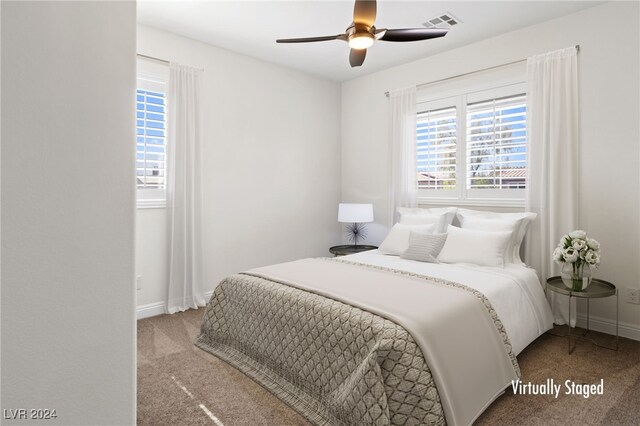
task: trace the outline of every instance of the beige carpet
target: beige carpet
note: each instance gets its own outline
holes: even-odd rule
[[[199,332],[200,321],[205,309],[170,315],[165,315],[138,321],[138,344],[137,419],[139,425],[226,425],[309,425],[302,417],[260,386],[226,363],[195,347],[192,343]],[[481,425],[640,425],[640,342],[620,338],[620,351],[616,352],[594,346],[588,342],[580,342],[572,355],[568,355],[566,339],[544,335],[531,345],[518,357],[524,382],[544,383],[549,377],[562,384],[569,379],[579,383],[597,383],[604,378],[604,395],[596,395],[589,398],[561,394],[558,400],[551,396],[515,395],[509,390],[493,404],[476,422]],[[595,334],[601,339],[609,336]]]

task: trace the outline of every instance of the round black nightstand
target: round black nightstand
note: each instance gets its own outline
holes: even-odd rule
[[[569,354],[572,353],[576,346],[571,347],[571,338],[574,337],[578,339],[585,339],[586,334],[590,332],[589,323],[590,315],[589,310],[590,300],[593,298],[603,298],[612,296],[616,296],[616,327],[615,346],[607,346],[600,344],[592,339],[588,339],[597,346],[618,351],[618,332],[619,324],[618,319],[619,295],[615,285],[607,281],[595,278],[593,278],[589,287],[582,291],[573,291],[565,286],[560,276],[547,278],[546,290],[569,296],[569,332],[565,335],[552,334],[559,337],[568,337]],[[586,331],[581,335],[572,333],[571,320],[571,298],[581,298],[587,300]]]
[[[329,249],[330,252],[336,256],[341,256],[358,253],[365,251],[374,250],[378,248],[377,246],[365,245],[340,245],[338,246],[334,246]]]

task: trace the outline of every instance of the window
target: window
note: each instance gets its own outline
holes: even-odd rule
[[[467,106],[466,121],[466,127],[467,189],[526,189],[526,99],[524,94],[474,103]]]
[[[439,198],[464,200],[469,203],[490,205],[493,201],[503,205],[506,200],[523,200],[526,187],[526,99],[524,83],[519,83],[488,90],[476,91],[419,103],[417,117],[417,164],[419,196],[433,200]]]
[[[136,184],[138,191],[138,207],[164,207],[166,200],[165,190],[166,178],[166,91],[164,82],[150,77],[139,77],[136,95],[136,125],[137,129],[136,144]]]
[[[456,108],[453,107],[419,113],[417,117],[417,170],[419,175],[418,188],[435,189],[455,189],[456,185]]]
[[[137,94],[137,183],[138,189],[163,189],[165,185],[165,94],[138,89]]]

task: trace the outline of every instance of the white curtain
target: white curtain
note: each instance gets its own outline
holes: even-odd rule
[[[559,273],[559,267],[552,261],[552,253],[562,235],[576,229],[578,222],[578,193],[579,189],[578,170],[579,152],[577,50],[572,47],[527,58],[527,68],[528,162],[528,171],[526,209],[539,214],[528,232],[526,256],[528,264],[534,267],[542,280]],[[555,323],[567,324],[569,311],[567,297],[549,291]],[[572,327],[576,316],[572,313]]]
[[[167,302],[167,312],[173,313],[205,305],[202,283],[201,207],[202,209],[201,162],[202,156],[200,122],[200,70],[171,63],[167,100],[167,129],[168,133],[167,146],[167,204],[169,219],[169,280]]]
[[[415,207],[417,203],[417,180],[416,157],[416,87],[410,87],[389,92],[391,112],[391,127],[392,179],[390,203],[390,225],[395,224],[396,207]]]

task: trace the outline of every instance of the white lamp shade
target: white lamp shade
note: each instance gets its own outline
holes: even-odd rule
[[[348,223],[360,223],[373,222],[374,218],[373,213],[373,208],[372,204],[363,204],[341,203],[339,204],[338,219],[339,222]]]

